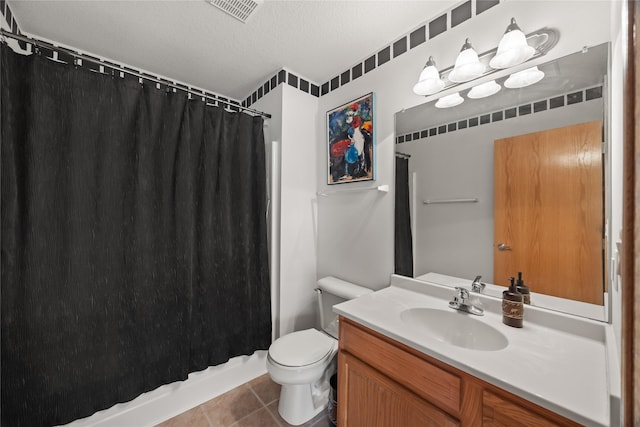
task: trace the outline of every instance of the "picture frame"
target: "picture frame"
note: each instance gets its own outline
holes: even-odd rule
[[[375,119],[374,112],[375,104],[374,93],[371,92],[327,112],[327,185],[366,181],[375,181]]]

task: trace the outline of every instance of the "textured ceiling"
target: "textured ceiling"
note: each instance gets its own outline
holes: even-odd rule
[[[49,0],[41,1],[9,0],[9,3],[23,33],[67,46],[236,99],[243,99],[277,71],[284,67],[316,83],[321,84],[433,17],[457,4],[460,0],[385,1],[351,0],[347,1],[311,0],[283,1],[265,0],[244,24],[202,0],[162,1],[153,0],[123,1],[82,0],[68,1]]]

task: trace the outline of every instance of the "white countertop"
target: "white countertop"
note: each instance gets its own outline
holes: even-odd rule
[[[512,328],[502,323],[500,300],[480,297],[485,316],[474,316],[475,320],[489,324],[506,336],[509,342],[505,349],[494,351],[478,351],[455,346],[407,325],[399,315],[405,309],[421,307],[449,310],[448,303],[455,293],[450,287],[427,283],[393,275],[391,286],[370,294],[334,306],[335,312],[393,339],[479,378],[587,426],[611,426],[610,410],[611,384],[618,382],[615,371],[611,375],[612,358],[610,325],[604,323],[528,306],[525,307],[524,328]]]

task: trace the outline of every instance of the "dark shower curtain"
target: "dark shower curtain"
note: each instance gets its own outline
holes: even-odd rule
[[[396,174],[395,197],[395,249],[394,253],[395,265],[395,273],[401,275],[413,277],[413,259],[409,193],[409,160],[396,156]]]
[[[1,393],[2,427],[64,424],[176,380],[185,380],[188,373],[225,362],[229,358],[268,348],[271,340],[270,294],[267,253],[265,160],[262,119],[189,100],[185,94],[157,90],[154,84],[113,77],[54,62],[38,55],[22,56],[1,45]]]

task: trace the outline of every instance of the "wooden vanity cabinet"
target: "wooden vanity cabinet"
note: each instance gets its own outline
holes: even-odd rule
[[[450,366],[341,316],[338,363],[338,427],[480,426],[579,426],[579,424]]]
[[[345,405],[347,421],[339,421],[338,425],[361,426],[365,427],[387,426],[460,426],[459,421],[400,385],[350,354],[345,352],[341,363],[346,369],[348,380],[346,397],[348,401]]]

